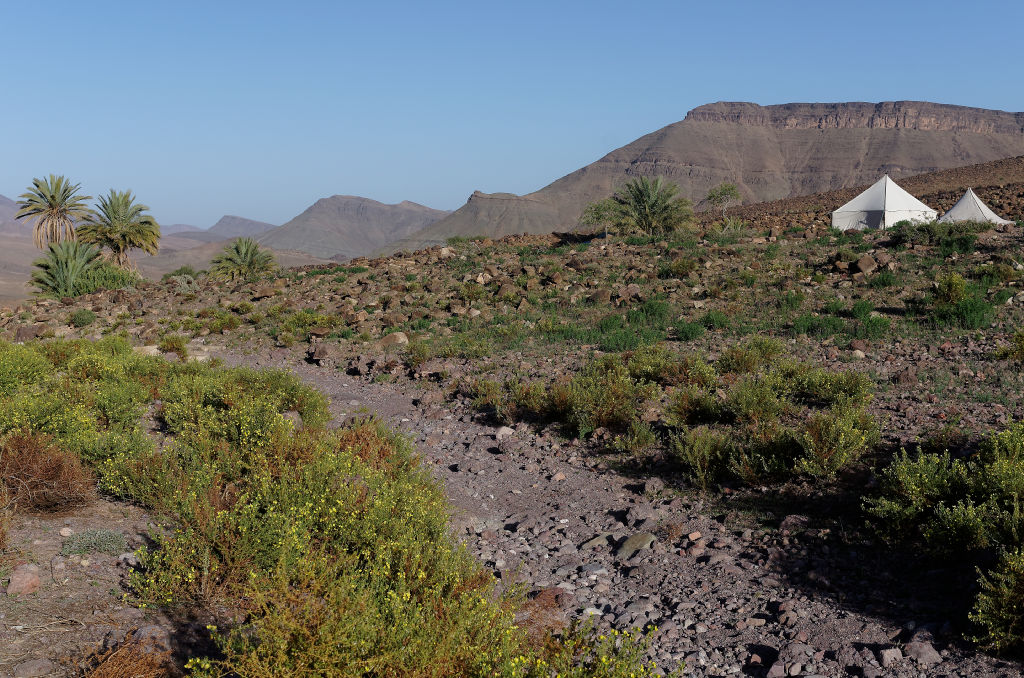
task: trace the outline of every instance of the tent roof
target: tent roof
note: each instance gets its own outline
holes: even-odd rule
[[[1001,224],[1009,224],[1014,222],[1000,217],[989,208],[974,192],[971,187],[966,192],[950,210],[943,215],[940,221],[944,222],[963,221],[986,222]]]
[[[847,203],[838,208],[835,212],[893,211],[933,211],[929,207],[896,184],[889,176],[885,175],[884,177]]]

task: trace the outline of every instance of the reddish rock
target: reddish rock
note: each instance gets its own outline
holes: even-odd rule
[[[39,568],[33,564],[24,564],[15,568],[12,573],[6,590],[7,596],[16,595],[24,595],[34,593],[39,590],[41,584],[39,576]]]

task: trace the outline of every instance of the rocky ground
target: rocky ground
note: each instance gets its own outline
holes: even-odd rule
[[[185,343],[189,357],[292,370],[330,396],[336,420],[373,414],[408,433],[458,509],[454,528],[505,585],[522,584],[531,598],[524,623],[540,628],[588,617],[607,627],[655,626],[651,654],[667,669],[684,662],[690,675],[811,676],[1021,676],[1021,664],[984,656],[961,640],[977,574],[903,550],[883,548],[866,536],[860,498],[874,481],[868,466],[944,427],[947,445],[965,444],[1024,416],[1019,364],[996,356],[1024,322],[1021,226],[981,232],[971,253],[941,255],[935,245],[895,245],[877,232],[856,240],[824,231],[819,205],[751,213],[751,228],[672,242],[534,237],[459,243],[412,254],[319,269],[293,270],[257,284],[229,286],[205,278],[173,280],[71,300],[46,300],[0,312],[0,335],[9,340],[125,334],[144,351],[156,354],[169,338]],[[574,374],[596,351],[590,331],[612,315],[625,316],[648,300],[664,300],[672,316],[656,337],[677,352],[716,356],[754,332],[779,338],[789,356],[834,370],[852,368],[870,376],[875,394],[869,408],[884,433],[874,457],[829,484],[798,480],[771,487],[730,487],[702,496],[670,465],[606,454],[601,436],[584,441],[567,438],[555,427],[500,426],[475,409],[459,385],[475,378],[549,380]],[[87,655],[135,634],[184,655],[203,637],[203,621],[134,608],[124,599],[132,549],[142,544],[154,519],[135,507],[98,501],[72,515],[18,518],[0,574],[11,595],[0,596],[0,676],[75,675]],[[1005,280],[984,293],[995,308],[991,324],[979,330],[932,329],[916,310],[950,271],[974,281],[985,267],[1001,267]],[[105,555],[60,555],[75,536],[100,527],[124,535],[127,547]],[[1024,217],[1024,184],[1009,182],[980,195]],[[713,310],[733,322],[683,342],[674,323],[700,323]],[[883,333],[860,337],[865,320],[851,315],[857,301],[870,303],[870,317],[887,319]],[[844,328],[828,336],[809,336],[795,327],[807,318],[834,320]],[[881,273],[893,274],[889,285],[875,285]]]
[[[595,617],[616,628],[656,625],[652,653],[661,666],[672,668],[684,660],[693,675],[811,676],[881,675],[1020,676],[1020,666],[978,655],[956,644],[956,626],[941,612],[944,594],[915,584],[877,554],[858,552],[799,513],[785,516],[773,527],[762,525],[747,510],[677,492],[658,479],[637,480],[609,468],[605,460],[584,445],[522,425],[515,428],[484,425],[467,408],[452,408],[414,387],[374,383],[369,379],[273,357],[225,356],[229,362],[290,369],[330,396],[337,419],[371,413],[390,421],[412,436],[459,511],[455,526],[468,545],[505,582],[521,582],[540,603],[531,607],[540,622]]]
[[[958,642],[960,627],[951,617],[949,581],[920,570],[916,562],[858,547],[802,513],[768,515],[747,497],[712,499],[674,489],[658,478],[637,479],[614,469],[609,460],[579,441],[569,441],[548,430],[491,426],[462,405],[437,399],[435,390],[409,380],[393,385],[295,360],[286,349],[246,355],[215,346],[193,346],[196,353],[221,357],[229,364],[289,369],[330,396],[336,421],[372,413],[410,434],[457,509],[455,528],[471,550],[493,569],[503,584],[523,584],[533,601],[523,622],[545,627],[587,617],[617,628],[655,625],[651,655],[666,669],[685,661],[690,675],[814,676],[1018,676],[1021,665],[980,655]],[[20,562],[8,586],[28,586],[0,599],[3,641],[0,676],[75,675],[84,656],[132,633],[159,637],[161,645],[186,646],[201,634],[201,624],[131,607],[122,598],[131,555],[62,557],[58,552],[71,535],[99,527],[124,533],[132,547],[141,545],[150,527],[149,517],[135,507],[99,501],[84,511],[62,517],[22,519],[12,534]]]

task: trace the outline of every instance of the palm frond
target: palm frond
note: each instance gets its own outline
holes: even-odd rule
[[[86,202],[92,197],[79,195],[80,184],[74,184],[62,175],[51,175],[45,179],[34,178],[31,187],[24,193],[19,196],[19,209],[15,216],[16,219],[32,218],[34,243],[41,249],[50,243],[75,239],[75,223],[88,217],[92,213]]]

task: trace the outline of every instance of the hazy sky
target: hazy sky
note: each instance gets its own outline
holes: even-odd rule
[[[1015,111],[1024,111],[1024,81],[1015,35],[1024,21],[1024,2],[995,2],[667,2],[284,2],[234,1],[31,2],[2,0],[0,9],[0,194],[14,198],[38,175],[65,173],[91,195],[131,187],[161,222],[209,226],[226,212],[281,224],[324,195],[356,194],[391,203],[406,199],[439,208],[457,209],[473,190],[528,193],[650,131],[681,119],[694,106],[720,100],[782,102],[916,99]]]

